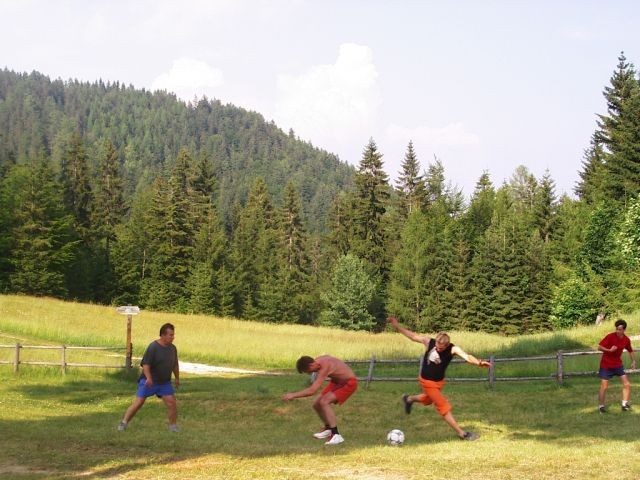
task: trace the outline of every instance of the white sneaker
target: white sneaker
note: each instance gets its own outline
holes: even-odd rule
[[[125,431],[127,427],[127,423],[126,423],[123,421],[122,421],[118,424],[117,429],[119,431]]]
[[[323,439],[328,438],[330,437],[332,432],[331,431],[330,429],[326,429],[324,430],[313,434],[313,437],[317,439]]]
[[[329,441],[325,442],[325,445],[336,445],[340,444],[344,442],[344,438],[339,434],[336,434],[332,436]]]
[[[181,432],[176,424],[172,424],[168,427],[171,432],[176,433]]]

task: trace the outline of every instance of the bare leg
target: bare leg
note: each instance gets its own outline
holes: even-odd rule
[[[626,402],[628,402],[630,398],[630,390],[631,386],[629,381],[627,375],[623,375],[622,374],[621,379],[623,385],[622,396],[622,400]]]
[[[177,420],[177,403],[176,399],[174,395],[166,395],[162,397],[162,398],[167,408],[167,412],[170,425],[175,425]]]
[[[127,410],[124,416],[123,421],[128,424],[130,420],[134,417],[137,412],[142,406],[145,403],[146,399],[145,397],[138,397],[136,396],[133,402]]]
[[[459,437],[463,437],[465,433],[459,426],[452,414],[451,410],[441,417],[455,430]]]
[[[336,427],[337,419],[335,414],[331,406],[332,403],[335,403],[336,399],[335,395],[331,392],[324,395],[321,395],[316,398],[313,404],[314,409],[323,422],[331,428]]]
[[[609,381],[604,379],[601,379],[600,389],[599,390],[598,397],[599,405],[605,405],[605,397],[608,386]]]

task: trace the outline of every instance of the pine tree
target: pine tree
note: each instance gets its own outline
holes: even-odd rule
[[[386,234],[383,218],[386,212],[390,195],[387,175],[383,169],[382,155],[378,151],[374,141],[371,138],[364,151],[355,179],[355,192],[352,252],[368,262],[374,268],[372,273],[379,274],[386,281],[389,268],[389,260],[386,254]]]
[[[115,239],[115,227],[122,222],[126,210],[123,195],[123,182],[120,170],[119,156],[112,142],[108,140],[102,146],[98,160],[98,173],[96,179],[93,215],[93,224],[96,229],[96,236],[103,241],[107,261],[109,265],[109,260],[111,244]]]
[[[397,189],[399,200],[399,209],[401,216],[405,219],[415,210],[422,208],[426,201],[426,191],[423,176],[419,174],[419,163],[414,150],[413,144],[410,140],[402,165],[402,169],[397,181]]]
[[[623,51],[618,58],[617,68],[610,81],[611,85],[604,88],[604,94],[607,104],[607,115],[598,115],[598,129],[595,134],[595,139],[606,148],[604,165],[605,173],[602,186],[604,198],[622,201],[636,193],[639,189],[640,175],[640,106],[640,94],[638,82],[634,66],[627,62]]]
[[[29,166],[15,167],[11,173],[15,187],[16,199],[14,203],[18,209],[15,213],[15,222],[12,228],[13,244],[9,260],[11,265],[10,292],[65,297],[67,293],[67,285],[65,274],[74,260],[78,241],[74,241],[73,217],[64,210],[62,186],[55,180],[53,171],[47,159],[42,156]]]
[[[82,139],[77,132],[72,135],[68,146],[62,157],[60,174],[64,192],[64,203],[68,211],[73,213],[74,217],[75,228],[83,237],[87,237],[87,233],[91,226],[91,210],[93,198],[88,171],[87,156]]]

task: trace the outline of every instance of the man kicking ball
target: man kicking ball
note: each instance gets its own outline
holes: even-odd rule
[[[398,320],[394,317],[389,317],[388,321],[396,330],[411,340],[425,345],[426,349],[419,378],[424,394],[412,395],[403,395],[402,399],[406,413],[410,414],[413,402],[420,402],[425,405],[433,404],[442,417],[456,432],[462,440],[476,440],[480,436],[472,432],[462,430],[457,423],[451,412],[452,407],[446,398],[442,395],[441,390],[445,383],[445,372],[454,354],[458,355],[469,363],[489,368],[490,362],[479,360],[451,343],[448,333],[440,332],[435,339],[425,336],[421,336],[399,325]]]
[[[330,404],[337,403],[341,405],[356,391],[358,383],[354,373],[349,366],[337,358],[328,355],[324,355],[316,358],[305,356],[300,357],[296,364],[297,372],[302,373],[311,373],[318,372],[310,387],[300,391],[283,395],[282,400],[287,401],[297,398],[312,396],[320,387],[325,379],[329,378],[330,382],[313,402],[313,408],[324,423],[324,429],[312,435],[318,439],[327,439],[324,445],[337,445],[344,442],[344,438],[340,434],[338,430],[336,416]]]

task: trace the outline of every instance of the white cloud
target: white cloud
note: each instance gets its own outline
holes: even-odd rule
[[[206,95],[209,97],[215,97],[215,89],[224,84],[224,79],[222,71],[209,65],[202,61],[190,58],[180,58],[174,62],[169,72],[159,75],[153,82],[151,86],[151,90],[166,90],[174,93],[180,98],[187,101],[193,100],[194,96],[199,97]]]
[[[363,147],[373,128],[381,99],[377,82],[378,73],[373,62],[373,54],[369,47],[350,43],[340,45],[338,58],[334,64],[313,66],[300,75],[280,74],[277,78],[276,122],[284,128],[292,128],[300,138],[313,141],[315,145],[338,153],[344,159],[345,148],[352,142],[354,137],[364,137]]]
[[[480,139],[479,135],[466,131],[462,122],[456,122],[443,127],[429,127],[424,125],[411,128],[392,124],[387,127],[386,134],[389,140],[407,143],[410,139],[416,144],[435,146],[463,146],[474,145],[480,143]]]

